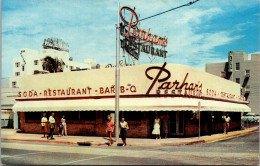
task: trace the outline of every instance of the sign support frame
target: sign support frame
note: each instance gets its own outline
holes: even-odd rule
[[[116,125],[115,123],[116,129],[115,133],[116,137],[116,141],[118,144],[119,138],[119,99],[120,95],[119,97],[120,77],[120,68],[119,64],[120,52],[120,29],[119,18],[120,4],[118,1],[118,9],[117,14],[118,12],[118,18],[116,26],[116,65],[115,82],[116,89],[115,102],[115,117]]]

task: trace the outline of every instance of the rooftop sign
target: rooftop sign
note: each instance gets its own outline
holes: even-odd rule
[[[156,35],[151,33],[151,29],[149,27],[147,31],[138,28],[139,20],[139,19],[135,11],[135,7],[134,9],[125,6],[121,8],[120,13],[121,20],[123,21],[124,25],[121,23],[120,29],[121,31],[121,35],[125,37],[121,42],[121,48],[122,48],[132,56],[136,59],[137,59],[138,61],[140,52],[142,52],[150,54],[154,56],[158,56],[161,57],[166,58],[166,55],[167,51],[165,51],[165,47],[167,47],[168,43],[168,39],[165,35],[164,37]],[[129,21],[126,20],[122,12],[126,10],[131,12],[131,17]],[[163,48],[154,48],[153,45],[161,46]],[[135,22],[132,21],[135,16]],[[127,30],[125,27],[128,26]]]

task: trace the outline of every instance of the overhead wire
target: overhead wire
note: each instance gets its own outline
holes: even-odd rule
[[[157,14],[144,18],[139,20],[139,22],[145,20],[150,19],[150,18],[158,16],[171,11],[182,7],[189,6],[199,1],[200,0],[194,0],[196,1],[192,1],[186,4],[173,8],[163,12],[161,12]]]

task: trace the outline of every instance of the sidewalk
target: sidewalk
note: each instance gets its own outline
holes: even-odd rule
[[[69,144],[80,145],[91,146],[96,145],[100,146],[103,145],[107,145],[108,141],[108,137],[81,136],[68,136],[58,137],[58,135],[54,135],[55,140],[48,140],[45,138],[41,138],[44,136],[41,134],[36,134],[18,133],[13,129],[1,129],[1,140],[15,140],[19,141],[42,142],[56,143],[65,144]],[[209,135],[201,136],[200,138],[196,137],[184,138],[177,138],[157,139],[159,140],[148,138],[127,138],[127,146],[149,146],[172,145],[185,145],[198,143],[202,143],[216,141],[224,139],[231,138],[236,136],[243,135],[254,132],[259,131],[259,127],[257,126],[248,129],[230,132],[227,134],[219,133],[221,134],[214,134],[210,136]],[[122,143],[121,138],[118,144],[118,146],[122,145]],[[114,147],[117,144],[113,144]]]

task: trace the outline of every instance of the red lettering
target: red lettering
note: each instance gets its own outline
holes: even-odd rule
[[[71,89],[72,95],[75,95],[75,89]]]
[[[32,91],[29,91],[29,97],[32,97],[33,94]]]
[[[56,90],[58,91],[58,96],[60,96],[61,89],[60,91],[60,89]]]
[[[37,91],[35,91],[34,94],[34,96],[38,96]]]
[[[49,91],[45,90],[44,91],[44,96],[48,96],[47,93]]]
[[[53,90],[53,96],[56,96],[56,90]]]
[[[65,92],[63,88],[61,91],[61,95],[65,95]]]
[[[21,92],[18,92],[18,97],[21,97]]]
[[[81,95],[81,91],[82,90],[78,89],[76,94],[79,95]]]
[[[104,92],[104,91],[103,87],[100,87],[100,94],[103,94]]]
[[[136,88],[133,84],[130,88],[131,93],[132,92],[136,92]]]
[[[82,91],[82,95],[85,95],[87,93],[87,89],[85,88],[83,88]]]
[[[92,88],[88,88],[88,93],[90,94],[92,92],[90,92]]]
[[[105,95],[106,93],[110,93],[109,90],[109,89],[110,88],[106,87],[105,91]]]
[[[123,93],[125,92],[124,87],[125,86],[120,86],[120,90],[122,94]]]
[[[111,86],[111,93],[115,93],[115,89],[114,86]]]
[[[70,88],[66,90],[66,94],[69,95],[70,95]]]

